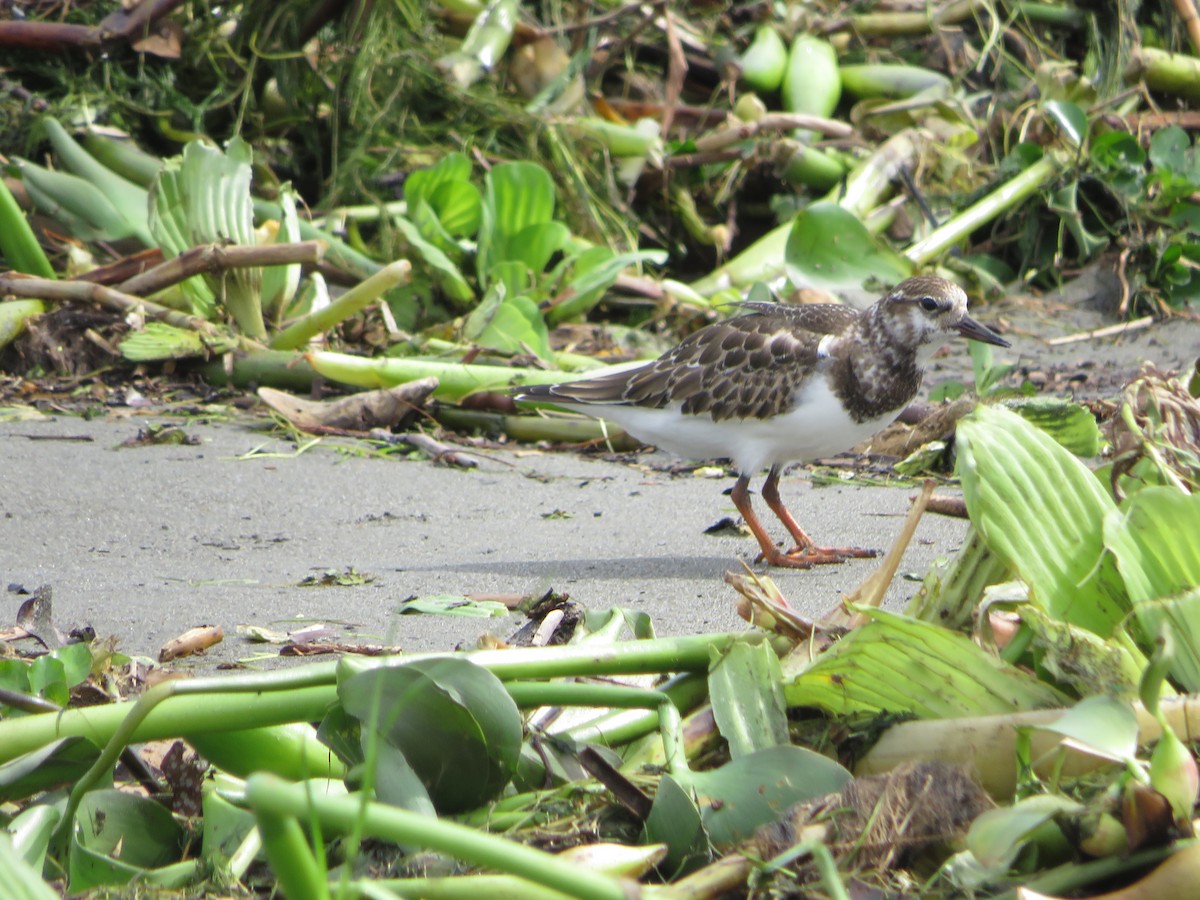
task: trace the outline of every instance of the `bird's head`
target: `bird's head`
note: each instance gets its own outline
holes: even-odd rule
[[[906,279],[896,286],[878,305],[885,321],[884,327],[903,343],[916,348],[920,356],[927,357],[953,335],[957,335],[1002,347],[1010,347],[1009,342],[971,317],[967,310],[967,296],[959,286],[938,276],[922,275]]]

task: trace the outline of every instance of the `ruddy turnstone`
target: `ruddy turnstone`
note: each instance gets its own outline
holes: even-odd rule
[[[908,278],[864,311],[833,304],[799,305],[748,303],[748,313],[702,328],[652,362],[636,368],[561,383],[525,387],[514,392],[518,400],[542,402],[615,422],[636,438],[690,459],[730,458],[739,475],[730,497],[761,547],[760,559],[772,565],[802,568],[876,554],[871,549],[818,547],[783,505],[777,486],[785,462],[820,458],[856,446],[892,421],[916,395],[929,357],[954,334],[1003,347],[1010,344],[967,314],[967,297],[960,287],[942,278],[928,275]],[[769,468],[761,495],[797,544],[785,553],[771,539],[750,504],[749,479],[762,468]]]

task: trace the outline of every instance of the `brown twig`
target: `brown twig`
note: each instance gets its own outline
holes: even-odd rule
[[[214,336],[220,333],[213,324],[199,317],[177,311],[109,287],[84,281],[46,279],[13,272],[0,274],[0,294],[51,301],[94,302],[123,314],[136,313],[183,328]]]
[[[176,257],[124,281],[118,288],[124,293],[140,295],[152,294],[196,274],[217,272],[235,268],[282,265],[299,263],[316,264],[324,251],[323,242],[312,240],[294,243],[261,245],[223,245],[214,243],[193,248]]]
[[[48,51],[60,51],[81,48],[99,47],[125,40],[141,38],[152,23],[165,16],[182,4],[183,0],[146,0],[130,10],[119,8],[94,27],[52,22],[0,21],[0,46]]]

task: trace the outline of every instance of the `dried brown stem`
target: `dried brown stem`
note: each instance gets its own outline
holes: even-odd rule
[[[215,326],[202,318],[173,310],[113,288],[84,281],[56,280],[9,272],[0,275],[0,295],[40,299],[50,301],[93,302],[124,314],[133,313],[205,334],[214,335],[219,333]],[[245,343],[254,344],[244,339]]]
[[[118,288],[124,293],[140,295],[152,294],[194,275],[206,272],[211,273],[234,268],[280,265],[299,263],[316,264],[323,252],[322,242],[313,240],[293,243],[262,245],[233,245],[209,244],[193,248],[145,272],[138,274],[122,283]]]

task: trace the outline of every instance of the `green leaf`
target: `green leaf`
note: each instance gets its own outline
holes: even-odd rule
[[[728,744],[731,757],[736,759],[773,746],[787,744],[789,740],[785,702],[781,685],[782,675],[778,658],[769,643],[758,644],[736,643],[716,663],[710,672],[708,681],[713,712],[718,729]]]
[[[1103,436],[1092,412],[1081,404],[1061,398],[1049,397],[1033,397],[1004,401],[1005,406],[1052,437],[1063,447],[1077,456],[1089,458],[1099,455],[1103,441]]]
[[[566,225],[558,222],[544,222],[530,225],[496,242],[492,270],[499,263],[513,261],[522,263],[534,279],[544,271],[552,256],[563,248],[570,236],[570,232]]]
[[[890,283],[901,280],[911,274],[911,264],[896,254],[880,245],[854,214],[833,203],[821,202],[809,206],[795,218],[787,239],[785,261],[789,279],[798,286],[810,286],[823,289],[860,288],[870,278]]]
[[[1069,739],[1064,743],[1094,756],[1119,762],[1131,762],[1136,760],[1138,741],[1138,720],[1130,703],[1108,696],[1090,696],[1082,700],[1052,723],[1041,727],[1045,730],[1060,734]]]
[[[456,151],[447,154],[435,164],[412,173],[404,182],[404,199],[410,206],[422,200],[434,207],[432,196],[442,186],[456,184],[469,183],[472,170],[470,160],[464,153]]]
[[[1104,522],[1104,539],[1117,561],[1117,567],[1128,591],[1145,640],[1151,640],[1166,627],[1175,651],[1169,667],[1170,674],[1189,691],[1200,691],[1200,495],[1185,495],[1174,487],[1145,487],[1131,496],[1119,509],[1110,511]]]
[[[1060,814],[1077,814],[1086,810],[1083,805],[1067,798],[1053,795],[1038,795],[1019,801],[1012,806],[990,810],[982,814],[972,823],[967,836],[967,847],[980,863],[989,868],[1007,868],[1031,834],[1042,825]]]
[[[66,784],[70,784],[82,777],[99,756],[99,749],[89,740],[76,737],[56,739],[5,763],[0,766],[0,801],[15,800],[33,796],[41,791]]]
[[[475,295],[459,268],[443,251],[423,237],[415,225],[402,217],[396,217],[392,224],[399,230],[408,244],[411,254],[433,271],[434,280],[449,299],[461,306],[471,303],[475,300]],[[420,265],[414,261],[414,266]]]
[[[14,850],[12,837],[8,833],[0,832],[0,871],[4,872],[5,888],[9,895],[17,900],[57,900],[61,895],[42,880],[40,866],[36,866],[24,859]]]
[[[1115,505],[1093,473],[1049,436],[1013,412],[1000,408],[980,406],[957,424],[957,468],[971,520],[990,547],[1030,587],[1031,599],[1050,615],[1108,638],[1131,609],[1122,581],[1103,542],[1102,522]]]
[[[250,188],[252,175],[250,146],[239,137],[229,142],[225,152],[201,141],[193,141],[185,146],[182,156],[167,161],[150,190],[150,228],[156,240],[170,258],[193,246],[231,241],[237,244],[252,245],[256,244]],[[258,267],[246,267],[203,277],[209,291],[221,299],[243,333],[255,340],[267,336],[262,313],[262,270]]]
[[[532,352],[548,362],[553,358],[548,331],[537,305],[527,296],[506,296],[501,283],[491,289],[477,308],[468,316],[464,326],[464,336],[480,345],[508,353]]]
[[[401,665],[369,670],[349,677],[338,685],[338,694],[346,710],[368,727],[374,724],[380,735],[399,750],[424,784],[439,812],[455,812],[473,808],[495,797],[510,780],[518,762],[522,729],[519,711],[500,681],[486,669],[461,659],[436,659],[407,662]],[[375,739],[364,727],[363,742]]]
[[[870,620],[834,645],[783,688],[789,707],[816,707],[835,715],[869,712],[910,713],[922,718],[944,718],[998,714],[1065,705],[1067,699],[1054,688],[982,649],[967,637],[937,625],[880,610],[868,610]]]
[[[635,251],[617,254],[605,247],[590,247],[571,260],[571,276],[561,293],[566,298],[549,309],[545,317],[551,326],[586,315],[603,296],[623,270],[631,266],[643,263],[662,265],[668,260],[665,251]]]
[[[705,830],[713,844],[719,847],[727,847],[750,838],[758,828],[778,820],[782,812],[793,805],[837,791],[852,779],[851,774],[836,762],[823,755],[797,746],[784,745],[769,748],[735,759],[715,770],[691,773],[686,780],[696,793]]]
[[[495,167],[486,175],[482,217],[478,237],[477,260],[477,277],[482,284],[489,283],[488,272],[495,263],[509,258],[503,253],[510,249],[509,238],[528,227],[553,221],[555,201],[553,182],[548,172],[542,166],[528,162],[508,162]]]
[[[480,226],[482,214],[482,198],[479,189],[466,181],[439,184],[428,197],[428,202],[436,213],[440,222],[447,232],[455,237],[469,237],[475,235]]]
[[[668,774],[661,777],[650,813],[645,822],[643,835],[645,843],[659,843],[667,845],[668,853],[662,864],[663,871],[673,877],[693,871],[710,860],[711,854],[700,813],[695,802],[683,786]]]
[[[1075,103],[1059,100],[1051,100],[1045,103],[1044,109],[1049,118],[1057,124],[1061,130],[1068,143],[1075,147],[1081,147],[1086,139],[1088,130],[1088,121],[1086,113]]]
[[[81,893],[100,886],[125,884],[136,877],[145,877],[148,871],[175,862],[181,858],[184,836],[183,830],[164,806],[146,797],[111,789],[88,792],[82,799],[73,824],[69,868],[69,889],[72,894]]]
[[[402,615],[415,614],[429,614],[479,618],[508,616],[510,610],[504,604],[494,601],[477,601],[462,595],[433,595],[413,598],[405,601],[396,609],[397,613]]]

